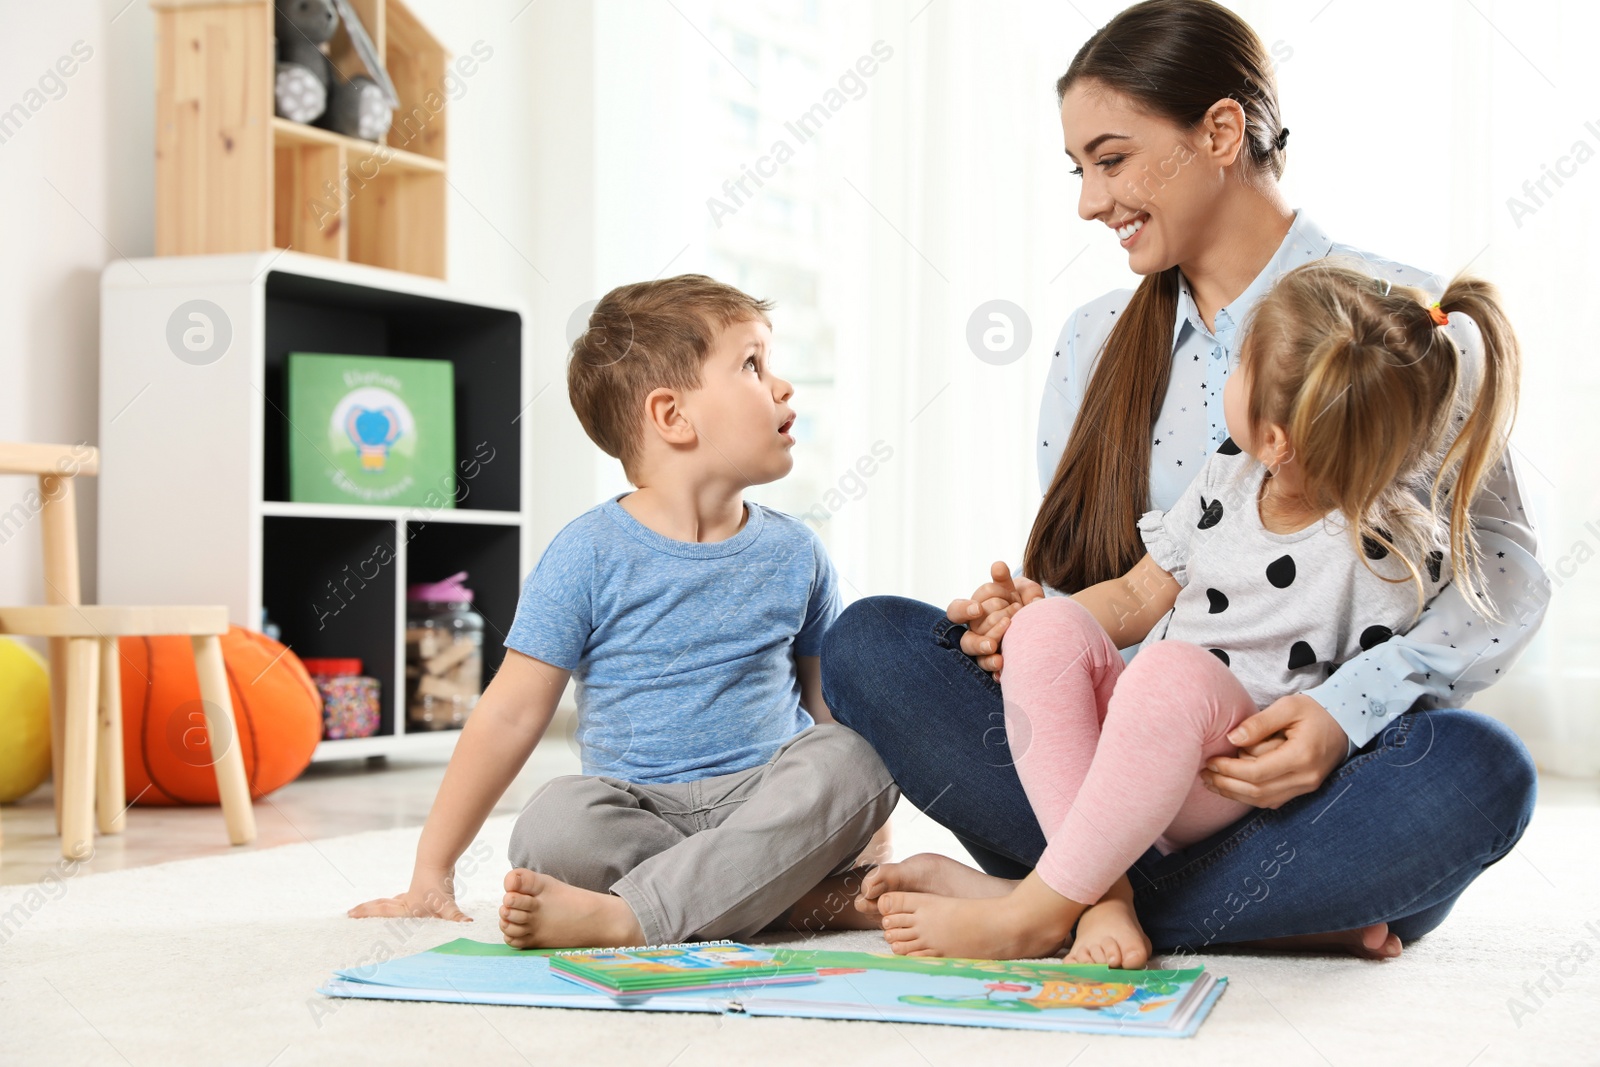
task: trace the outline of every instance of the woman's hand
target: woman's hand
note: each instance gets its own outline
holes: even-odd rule
[[[1045,596],[1041,584],[1025,577],[1013,578],[1009,566],[1003,561],[996,561],[991,568],[991,581],[979,587],[971,598],[953,600],[946,611],[950,622],[963,624],[969,627],[959,640],[962,651],[975,659],[983,669],[998,674],[1002,666],[1001,641],[1011,618],[1021,607]]]
[[[1240,757],[1212,757],[1200,773],[1204,785],[1217,794],[1257,807],[1276,809],[1293,798],[1316,790],[1333,770],[1343,762],[1348,751],[1348,738],[1340,724],[1312,697],[1299,693],[1286,696],[1241,722],[1227,738],[1240,747]]]

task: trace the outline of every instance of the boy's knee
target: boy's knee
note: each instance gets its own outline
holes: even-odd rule
[[[508,848],[508,858],[512,866],[548,875],[568,884],[589,888],[605,876],[597,864],[598,852],[584,831],[584,814],[610,789],[596,778],[582,775],[568,775],[551,779],[531,797],[514,824]]]
[[[825,775],[830,792],[851,796],[864,808],[870,808],[875,812],[881,809],[885,820],[900,796],[891,774],[873,747],[859,734],[840,723],[822,723],[811,728],[795,742],[806,745],[805,759]]]

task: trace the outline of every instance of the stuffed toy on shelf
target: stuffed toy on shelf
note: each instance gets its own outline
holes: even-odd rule
[[[369,35],[346,0],[276,0],[274,9],[277,50],[275,110],[279,116],[305,124],[313,124],[348,136],[376,142],[388,131],[398,100]],[[328,57],[325,45],[334,38],[341,21],[369,73],[345,78]]]
[[[274,6],[274,25],[277,43],[275,94],[276,112],[279,116],[304,124],[313,123],[326,112],[329,86],[333,79],[333,66],[322,47],[334,36],[339,24],[338,13],[332,0],[277,0]]]

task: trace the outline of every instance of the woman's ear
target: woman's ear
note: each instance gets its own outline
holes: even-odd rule
[[[648,394],[644,402],[647,434],[653,433],[669,445],[678,446],[694,444],[696,437],[695,429],[684,413],[679,394],[670,388],[660,387]]]
[[[1228,167],[1237,158],[1244,144],[1246,121],[1242,107],[1233,98],[1222,98],[1212,105],[1204,118],[1202,129],[1211,142],[1206,150],[1215,164]]]

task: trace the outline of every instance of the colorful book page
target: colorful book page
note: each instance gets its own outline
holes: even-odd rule
[[[734,992],[674,992],[619,998],[581,989],[551,972],[549,953],[528,952],[461,939],[430,951],[366,967],[341,971],[321,988],[324,995],[623,1010],[736,1013],[1170,1037],[1192,1035],[1221,995],[1227,981],[1199,968],[1131,971],[1093,965],[1007,961],[925,959],[863,953],[773,949],[774,958],[815,968],[819,980],[803,985],[760,987]]]
[[[551,969],[556,974],[593,988],[624,995],[679,989],[729,988],[746,989],[757,985],[815,981],[815,967],[774,956],[773,952],[738,943],[720,941],[675,946],[559,952],[549,957]]]

